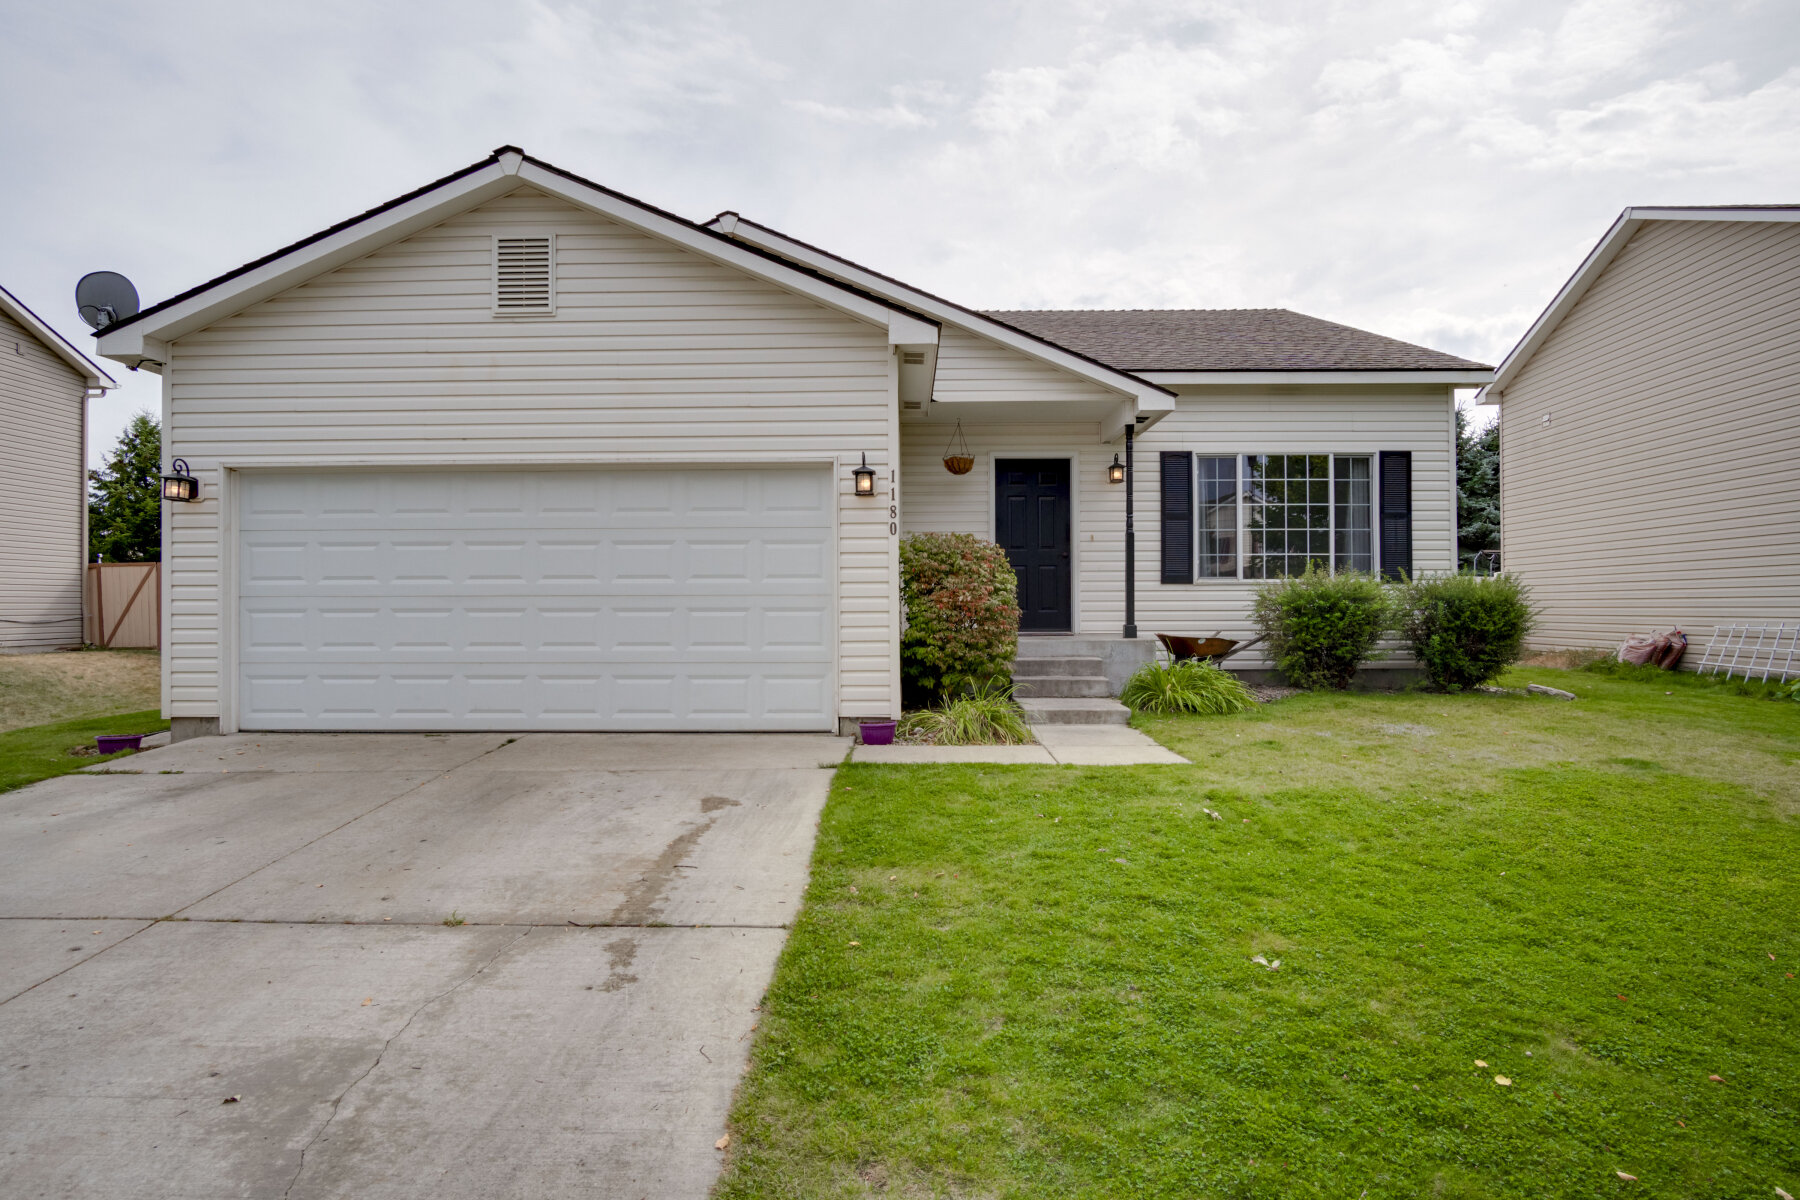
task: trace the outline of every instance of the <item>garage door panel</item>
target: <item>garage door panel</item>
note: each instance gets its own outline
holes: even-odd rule
[[[538,537],[441,537],[426,539],[399,534],[353,539],[320,537],[302,541],[289,532],[246,530],[242,535],[241,595],[289,595],[303,583],[312,595],[382,595],[402,584],[412,594],[485,589],[511,593],[528,584],[536,594],[589,595],[615,589],[651,594],[711,589],[728,596],[747,585],[776,594],[817,595],[829,574],[829,537],[642,537],[625,534],[609,542],[544,541]]]
[[[240,724],[255,729],[818,729],[832,726],[831,487],[826,471],[659,469],[567,471],[335,473],[245,475],[240,510]]]

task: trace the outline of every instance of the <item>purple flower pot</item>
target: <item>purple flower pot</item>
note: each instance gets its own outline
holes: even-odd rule
[[[102,755],[108,755],[127,750],[139,750],[144,734],[132,734],[130,735],[98,735],[96,738],[98,753]]]
[[[898,723],[892,719],[885,721],[864,721],[859,723],[860,743],[871,746],[892,745]]]

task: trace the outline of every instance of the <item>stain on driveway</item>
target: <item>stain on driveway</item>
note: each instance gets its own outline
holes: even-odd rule
[[[127,760],[144,775],[70,775],[0,797],[0,1195],[475,1197],[591,1195],[704,1196],[718,1173],[717,1141],[746,1058],[757,1006],[803,891],[817,817],[844,742],[820,735],[567,735],[245,735],[194,740]]]

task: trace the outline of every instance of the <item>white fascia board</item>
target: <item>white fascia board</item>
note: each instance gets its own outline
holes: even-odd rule
[[[939,341],[940,326],[911,317],[903,313],[894,313],[888,327],[890,345],[913,347],[936,346]]]
[[[330,270],[516,187],[516,179],[497,162],[259,266],[114,332],[101,332],[97,346],[102,356],[136,366],[141,361],[167,361],[147,348],[147,343],[167,344]]]
[[[1488,389],[1499,393],[1511,381],[1624,247],[1643,222],[1634,209],[1626,208],[1514,348],[1501,363]],[[1480,403],[1498,402],[1484,399]]]
[[[673,219],[526,161],[518,168],[518,180],[639,231],[676,244],[695,253],[879,327],[891,328],[896,321],[904,322],[904,328],[915,331],[925,323],[895,307],[876,301],[737,245],[727,238]],[[935,331],[929,342],[935,344]]]
[[[47,348],[85,378],[88,389],[101,391],[117,388],[118,383],[41,319],[27,306],[4,287],[0,287],[0,309],[31,333]]]
[[[1462,387],[1474,387],[1489,383],[1495,378],[1492,370],[1341,371],[1138,371],[1145,379],[1168,386],[1227,385],[1316,385],[1351,384],[1396,385],[1407,384]]]
[[[1134,429],[1134,436],[1140,436],[1176,409],[1176,398],[1161,397],[1167,404],[1148,409],[1132,401],[1122,402],[1113,412],[1101,422],[1100,439],[1103,444],[1112,444],[1122,442],[1127,428]]]
[[[888,299],[942,323],[955,326],[1112,391],[1129,395],[1154,408],[1155,399],[1166,394],[1140,374],[1119,372],[955,306],[742,219],[732,212],[714,219],[708,227]]]
[[[1626,208],[1533,325],[1500,365],[1492,385],[1476,398],[1479,404],[1500,404],[1506,387],[1645,222],[1650,221],[1800,223],[1800,206],[1766,207],[1670,207],[1638,206]]]
[[[1800,206],[1748,207],[1669,207],[1635,206],[1626,210],[1626,215],[1637,220],[1764,222],[1800,222]]]

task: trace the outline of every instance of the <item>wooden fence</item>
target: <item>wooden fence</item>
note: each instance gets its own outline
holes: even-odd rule
[[[159,563],[90,563],[87,568],[84,602],[85,613],[84,640],[87,644],[110,648],[160,648],[161,604]]]

